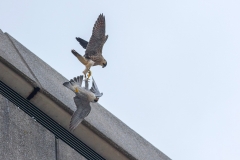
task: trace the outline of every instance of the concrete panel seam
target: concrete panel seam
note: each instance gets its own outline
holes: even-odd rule
[[[29,70],[30,72],[36,80],[39,86],[42,88],[42,85],[41,84],[31,69],[28,64],[27,64],[25,60],[18,50],[16,46],[15,46],[13,42],[9,36],[8,32],[7,34],[6,32],[5,34],[8,38],[11,43],[19,55],[21,59],[26,66]]]
[[[55,159],[58,160],[59,160],[59,140],[55,135]]]

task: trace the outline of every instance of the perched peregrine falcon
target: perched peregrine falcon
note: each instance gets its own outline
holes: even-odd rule
[[[80,38],[76,38],[83,47],[84,48],[86,48],[85,55],[83,56],[78,53],[74,50],[72,50],[72,52],[78,59],[82,64],[86,66],[85,70],[83,72],[86,78],[87,71],[88,73],[89,71],[88,79],[91,75],[91,71],[90,70],[91,66],[101,65],[104,69],[105,66],[106,68],[107,62],[103,56],[102,53],[103,46],[107,40],[108,39],[108,35],[105,35],[105,16],[104,18],[103,14],[100,14],[96,22],[95,23],[92,31],[92,35],[89,42],[86,41]]]
[[[88,80],[85,80],[85,87],[81,87],[83,79],[83,78],[82,74],[81,76],[75,77],[68,82],[63,83],[64,86],[75,92],[76,96],[73,98],[77,109],[73,114],[70,122],[70,126],[69,127],[70,131],[74,130],[82,121],[85,117],[87,117],[91,110],[91,102],[98,102],[99,98],[104,94],[102,93],[100,93],[96,84],[93,78],[92,79],[92,86],[90,90],[88,88]]]

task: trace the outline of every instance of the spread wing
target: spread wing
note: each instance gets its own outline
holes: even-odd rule
[[[96,97],[100,97],[104,94],[102,92],[101,94],[93,78],[92,76],[92,86],[90,90],[90,91],[96,95]]]
[[[94,26],[92,31],[92,35],[86,49],[84,57],[85,57],[89,59],[93,59],[93,57],[96,57],[101,56],[102,52],[102,48],[104,44],[107,39],[107,36],[105,36],[105,17],[102,15],[104,14],[100,14]]]
[[[90,112],[91,110],[90,102],[87,99],[87,97],[81,97],[75,96],[74,99],[74,101],[77,107],[77,109],[73,114],[70,122],[70,126],[69,127],[70,131],[74,130],[82,121]]]

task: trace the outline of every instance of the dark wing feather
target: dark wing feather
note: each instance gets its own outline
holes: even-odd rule
[[[70,130],[71,131],[75,129],[90,112],[91,110],[90,102],[87,99],[87,97],[83,97],[75,96],[74,99],[74,101],[77,107],[77,109],[73,114],[71,119],[69,128]]]
[[[79,37],[76,37],[76,39],[83,48],[86,49],[88,44],[88,42]]]
[[[92,31],[92,35],[86,49],[85,54],[84,56],[89,59],[91,59],[92,56],[99,56],[99,54],[101,55],[102,48],[104,43],[105,43],[106,39],[105,34],[105,16],[104,18],[103,14],[100,14],[94,26]]]

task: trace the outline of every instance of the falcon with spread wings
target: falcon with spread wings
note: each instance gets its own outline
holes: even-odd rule
[[[98,102],[99,98],[104,94],[102,93],[100,93],[96,84],[93,78],[92,79],[92,86],[90,90],[88,88],[88,79],[85,80],[85,87],[82,87],[83,76],[81,75],[82,76],[75,77],[68,82],[63,83],[64,86],[71,90],[76,94],[74,98],[73,97],[77,109],[73,114],[71,119],[69,127],[70,131],[74,130],[82,121],[85,117],[87,117],[91,110],[91,103]]]
[[[81,55],[74,50],[71,51],[86,68],[83,72],[86,78],[86,74],[88,73],[88,75],[87,79],[91,76],[91,72],[90,70],[91,66],[101,65],[103,68],[107,66],[107,62],[103,56],[102,53],[103,46],[107,40],[108,39],[108,35],[105,35],[105,17],[102,15],[104,14],[100,14],[97,20],[94,25],[92,32],[92,35],[89,42],[85,41],[78,37],[76,38],[79,43],[86,49],[85,54],[84,56]]]

